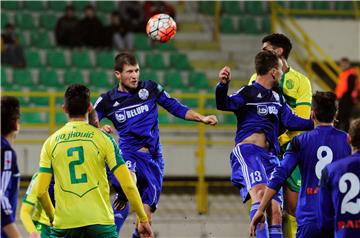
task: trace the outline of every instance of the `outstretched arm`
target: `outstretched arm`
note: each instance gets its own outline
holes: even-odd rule
[[[188,120],[200,122],[214,126],[216,125],[218,121],[216,116],[214,115],[205,116],[193,110],[188,110],[185,115],[185,119]]]

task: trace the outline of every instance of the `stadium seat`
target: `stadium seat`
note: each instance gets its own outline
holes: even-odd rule
[[[113,1],[97,1],[96,4],[97,9],[100,11],[107,12],[105,13],[110,13],[116,9],[118,8],[117,2]]]
[[[31,97],[30,100],[30,104],[31,106],[40,107],[48,107],[49,105],[49,101],[48,97]]]
[[[170,124],[171,122],[169,117],[167,113],[166,112],[164,113],[160,113],[158,114],[158,118],[159,124]]]
[[[63,68],[67,67],[67,66],[64,53],[60,51],[48,51],[47,54],[47,64],[52,67],[57,68]]]
[[[22,123],[27,124],[38,124],[47,123],[48,119],[48,115],[47,113],[31,112],[23,112],[22,111],[21,116]]]
[[[109,81],[108,76],[106,72],[107,71],[95,70],[91,70],[89,71],[89,75],[90,85],[97,87],[108,88],[109,88],[113,86]]]
[[[67,123],[68,119],[66,114],[63,112],[56,112],[55,116],[55,120],[56,124],[58,124],[62,125],[66,123]]]
[[[352,10],[353,8],[353,1],[335,1],[335,10]],[[358,5],[360,5],[359,2]]]
[[[151,69],[155,69],[162,70],[166,68],[165,62],[164,61],[163,54],[159,53],[147,53],[145,56],[145,65]]]
[[[62,89],[63,85],[59,82],[57,74],[55,70],[45,69],[39,69],[39,84],[48,87],[53,87],[59,89],[59,90]]]
[[[47,31],[40,31],[34,30],[30,32],[31,38],[31,43],[33,47],[45,49],[52,48],[54,47],[54,45],[51,41],[49,36],[49,32]]]
[[[246,16],[242,18],[239,18],[239,25],[241,25],[242,30],[244,33],[251,34],[259,34],[261,32],[258,26],[255,18],[254,17]]]
[[[207,99],[205,103],[205,108],[212,109],[216,109],[216,103],[215,99]]]
[[[85,84],[85,82],[82,74],[80,70],[74,69],[70,70],[65,71],[64,76],[64,84],[66,85],[75,84],[73,83]]]
[[[91,60],[89,54],[89,52],[85,50],[86,51],[72,51],[71,59],[72,65],[73,66],[80,68],[91,68],[92,66]]]
[[[9,18],[8,15],[3,12],[2,11],[1,18],[1,28],[2,28],[9,22]]]
[[[24,1],[23,4],[24,4],[23,8],[26,10],[37,12],[38,11],[42,11],[46,9],[46,7],[47,6],[43,5],[47,3],[43,1]]]
[[[262,17],[261,21],[262,25],[261,30],[263,33],[269,33],[267,34],[271,33],[271,23],[272,25],[271,18],[269,17]]]
[[[234,127],[237,123],[237,120],[235,115],[231,114],[224,114],[223,117],[223,123],[227,125],[234,125]]]
[[[290,8],[293,9],[299,9],[304,10],[308,9],[308,2],[302,1],[290,1]]]
[[[220,27],[222,33],[226,33],[231,34],[236,33],[236,31],[233,21],[232,17],[225,16],[221,18]]]
[[[18,12],[15,16],[15,24],[17,28],[31,30],[36,28],[36,26],[34,22],[34,17],[30,14],[26,13],[22,13]]]
[[[256,16],[263,15],[265,12],[266,14],[266,9],[264,9],[264,6],[262,1],[245,1],[245,12],[252,15]]]
[[[19,6],[19,2],[15,1],[1,1],[1,8],[7,10],[18,10]],[[2,13],[3,15],[3,12]]]
[[[25,53],[26,63],[28,67],[41,67],[42,65],[41,58],[39,52],[34,50],[26,50]]]
[[[185,86],[182,80],[181,72],[174,70],[171,71],[166,71],[164,74],[164,83],[166,88],[165,89],[169,91],[177,90],[181,90],[184,89]]]
[[[68,3],[65,1],[48,1],[47,4],[48,4],[48,8],[53,11],[62,12],[64,11]]]
[[[200,1],[199,3],[198,1],[199,6],[198,8],[200,13],[201,13],[209,15],[214,15],[215,13],[215,2],[209,1]]]
[[[226,14],[234,15],[238,15],[242,13],[240,6],[238,1],[223,1],[222,3],[221,1],[222,7],[222,12]]]
[[[54,31],[55,27],[56,27],[57,19],[56,15],[52,14],[41,14],[40,17],[40,26],[50,31]]]
[[[182,53],[175,52],[171,53],[169,57],[170,57],[170,67],[172,67],[181,70],[191,70],[192,68],[192,67],[189,62],[188,59],[187,55],[183,53]]]
[[[313,1],[311,2],[312,4],[312,8],[318,10],[330,10],[331,6],[330,7],[330,2],[326,1]]]
[[[176,49],[172,41],[170,41],[166,43],[159,43],[155,44],[155,49],[157,49],[161,51],[175,51]]]
[[[25,37],[25,32],[23,31],[16,31],[16,37],[17,37],[19,42],[22,47],[25,47],[30,45],[28,40],[27,39],[26,35]]]
[[[13,71],[13,82],[21,86],[25,86],[30,87],[34,85],[33,79],[32,78],[32,74],[30,70],[26,69],[18,69]]]
[[[5,84],[10,84],[8,81],[8,79],[6,71],[4,67],[1,67],[1,82],[2,86]]]
[[[158,82],[158,78],[156,72],[152,70],[143,70],[142,72],[141,70],[140,76],[140,80],[151,80],[157,82]]]
[[[150,45],[149,39],[147,35],[145,34],[139,33],[135,33],[134,36],[134,45],[135,49],[140,50],[150,50],[153,48]]]
[[[106,69],[113,69],[114,61],[114,56],[112,52],[104,51],[100,51],[102,52],[96,53],[96,66]]]
[[[205,74],[206,73],[200,72],[189,72],[188,81],[190,86],[192,86],[199,89],[209,89],[209,83]]]
[[[198,106],[198,100],[196,99],[190,98],[192,99],[188,98],[185,98],[187,99],[183,99],[182,98],[181,103],[189,107],[190,108],[197,108]]]
[[[83,12],[86,6],[87,6],[91,3],[88,1],[72,1],[72,4],[76,10],[76,11]]]

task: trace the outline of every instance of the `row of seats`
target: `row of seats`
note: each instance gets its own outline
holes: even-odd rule
[[[67,85],[74,83],[80,83],[88,85],[93,89],[108,89],[114,86],[116,81],[111,71],[99,70],[98,69],[84,70],[74,69],[61,71],[57,71],[53,69],[48,69],[40,68],[37,70],[22,69],[24,70],[14,70],[8,69],[7,71],[2,67],[1,72],[2,88],[7,91],[17,91],[25,88],[37,91],[51,88],[58,91],[62,91]],[[161,83],[169,91],[195,91],[203,90],[207,91],[212,90],[205,73],[192,71],[184,71],[184,75],[181,71],[173,70],[162,71],[161,74],[157,71],[149,70],[143,70],[140,75],[140,79],[145,80],[152,80]]]
[[[76,67],[80,69],[86,69],[96,67],[107,69],[113,69],[115,54],[110,51],[102,51],[96,52],[88,50],[75,50],[71,51],[57,50],[46,50],[43,55],[39,50],[30,49],[25,51],[25,56],[28,67],[37,68],[48,66],[54,68],[63,68]],[[155,69],[162,70],[168,68],[172,68],[180,70],[192,70],[192,66],[190,64],[186,54],[174,51],[168,54],[160,53],[145,53],[144,60],[139,60],[141,66],[144,66],[150,69]],[[168,55],[168,59],[164,57]]]
[[[66,6],[72,4],[76,10],[81,11],[88,5],[91,3],[93,5],[100,11],[108,12],[109,13],[119,8],[119,6],[117,1],[78,1],[21,1],[1,1],[1,8],[8,10],[15,10],[44,11],[48,11],[63,12]]]
[[[229,15],[224,15],[221,19],[220,25],[220,29],[222,33],[231,34],[245,33],[248,34],[256,34],[265,33],[269,34],[271,31],[271,21],[270,17],[253,17],[247,16],[241,17]]]

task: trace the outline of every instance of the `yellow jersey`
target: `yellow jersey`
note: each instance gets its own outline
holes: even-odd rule
[[[295,114],[303,118],[308,119],[310,118],[311,107],[312,95],[312,91],[310,81],[307,77],[290,67],[288,71],[284,73],[280,81],[280,87],[282,91],[287,103]],[[279,142],[281,146],[291,140],[295,136],[301,132],[293,132],[287,131],[279,137]],[[249,82],[249,85],[256,80],[256,74],[253,74]]]
[[[44,172],[53,173],[55,180],[54,190],[55,204],[56,204],[53,224],[55,228],[64,229],[74,228],[97,224],[104,225],[110,225],[114,224],[114,216],[109,197],[110,191],[106,171],[106,163],[111,171],[113,171],[125,162],[124,161],[114,140],[100,130],[90,125],[85,121],[73,121],[68,123],[48,138],[45,142],[41,151],[40,166],[39,172]]]
[[[37,181],[37,177],[38,173],[35,173],[33,176],[23,199],[23,202],[27,203],[34,207],[34,210],[32,216],[32,220],[48,226],[50,226],[50,221],[45,211],[42,207],[41,204],[37,198],[35,190],[36,187],[35,184]]]

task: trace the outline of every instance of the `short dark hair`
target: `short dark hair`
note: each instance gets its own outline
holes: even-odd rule
[[[69,117],[84,116],[86,114],[88,107],[90,104],[90,91],[85,85],[79,84],[71,84],[67,89],[64,96],[64,103],[69,115]]]
[[[138,64],[135,56],[132,54],[128,52],[121,52],[115,57],[114,70],[117,71],[122,72],[123,68],[125,64],[131,65],[135,66],[134,65]]]
[[[258,53],[255,58],[255,68],[257,75],[264,75],[268,73],[271,69],[279,66],[279,57],[274,53],[270,51],[262,51]]]
[[[20,119],[20,104],[18,99],[14,97],[10,96],[2,96],[1,99],[1,135],[5,136],[16,130],[16,124],[18,119]]]
[[[292,44],[290,40],[283,34],[277,33],[273,33],[273,34],[266,36],[262,39],[262,43],[269,42],[270,42],[272,46],[283,48],[284,52],[283,51],[283,55],[287,60],[292,48]]]
[[[357,118],[352,121],[350,125],[349,134],[350,135],[352,140],[351,139],[351,144],[354,148],[359,149],[360,149],[360,118]]]
[[[337,107],[336,95],[332,92],[321,92],[317,91],[312,97],[312,109],[314,112],[317,120],[321,122],[327,123],[331,123],[334,119],[337,111],[338,105]]]

